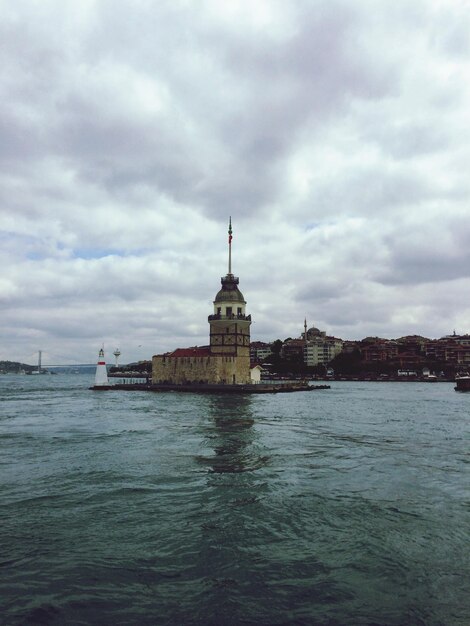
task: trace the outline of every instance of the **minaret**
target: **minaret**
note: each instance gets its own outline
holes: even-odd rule
[[[246,315],[246,302],[238,287],[239,278],[232,274],[232,259],[231,254],[232,238],[232,226],[230,217],[228,235],[228,272],[226,276],[221,278],[221,288],[214,299],[214,313],[208,317],[210,328],[210,350],[212,355],[225,355],[239,358],[243,364],[242,368],[246,373],[246,381],[249,381],[250,335],[251,315]]]
[[[102,347],[99,352],[99,356],[96,369],[95,378],[95,386],[108,385],[108,380],[107,371],[104,354],[104,348]]]
[[[304,321],[304,342],[303,355],[303,359],[305,364],[308,364],[308,340],[307,321],[305,316]]]

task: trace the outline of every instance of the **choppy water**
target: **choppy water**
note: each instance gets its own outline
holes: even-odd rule
[[[212,396],[88,391],[89,377],[60,375],[51,377],[0,376],[0,620],[5,624],[239,624],[470,625],[469,458],[470,394],[455,394],[452,384],[334,383],[330,391],[269,396]]]

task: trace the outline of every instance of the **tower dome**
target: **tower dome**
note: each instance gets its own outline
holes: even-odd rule
[[[215,298],[214,303],[227,302],[238,302],[246,304],[243,295],[238,287],[239,279],[232,274],[227,274],[226,276],[221,278],[222,287],[217,294]]]

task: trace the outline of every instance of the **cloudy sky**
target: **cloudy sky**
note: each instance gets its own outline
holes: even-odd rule
[[[470,2],[461,0],[157,0],[0,0],[0,358],[34,363],[36,350],[43,349],[47,363],[93,362],[103,341],[109,353],[119,345],[124,363],[178,347],[208,343],[207,316],[227,265],[227,221],[233,220],[233,267],[253,318],[252,339],[269,340],[300,335],[304,320],[346,340],[371,336],[395,337],[416,333],[435,338],[451,332],[470,332]]]

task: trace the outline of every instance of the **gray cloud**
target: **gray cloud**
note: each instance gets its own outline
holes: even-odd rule
[[[102,341],[120,346],[127,361],[181,345],[208,343],[207,316],[226,265],[226,225],[229,214],[234,220],[234,266],[253,317],[253,338],[270,339],[301,333],[304,316],[329,332],[349,339],[377,333],[395,337],[412,331],[435,337],[455,328],[465,333],[469,310],[463,294],[468,291],[468,106],[468,17],[462,2],[449,9],[438,2],[302,2],[219,3],[206,0],[195,8],[185,2],[144,2],[35,3],[19,0],[1,12],[2,61],[0,73],[0,290],[2,358],[24,359],[39,347],[52,354],[73,354],[79,360],[91,360]]]

